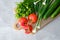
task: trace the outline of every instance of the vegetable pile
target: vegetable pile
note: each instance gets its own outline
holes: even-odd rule
[[[40,29],[40,21],[41,23],[42,19],[46,19],[45,20],[49,18],[50,16],[52,19],[55,18],[60,12],[60,0],[25,0],[22,2],[17,3],[17,5],[15,11],[16,14],[15,15],[17,19],[17,23],[15,27],[16,29],[20,30],[21,28],[24,29],[25,33],[28,34],[32,33],[36,33],[36,30],[39,29]],[[33,25],[34,25],[34,26],[33,27]]]

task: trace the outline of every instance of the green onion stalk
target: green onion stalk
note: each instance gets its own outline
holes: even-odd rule
[[[37,31],[35,30],[40,29],[41,25],[41,22],[43,18],[44,12],[46,12],[47,8],[52,1],[53,0],[42,0],[38,1],[35,5],[35,11],[36,11],[38,16],[38,20],[33,31],[35,34],[36,32]]]

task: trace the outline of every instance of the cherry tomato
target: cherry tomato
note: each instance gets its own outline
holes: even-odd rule
[[[37,19],[37,15],[34,13],[33,13],[28,16],[28,20],[32,23],[36,23]]]
[[[21,26],[23,26],[27,24],[28,20],[24,17],[18,19],[18,24]]]
[[[32,26],[28,24],[29,25],[24,26],[27,28],[24,29],[26,34],[28,34],[32,32],[33,27]]]

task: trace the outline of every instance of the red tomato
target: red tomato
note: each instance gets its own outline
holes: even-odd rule
[[[37,15],[34,13],[33,13],[28,16],[28,20],[32,23],[35,23],[37,20]]]
[[[27,24],[28,20],[24,17],[18,19],[18,24],[21,26],[23,26]]]
[[[28,25],[24,26],[28,28],[25,29],[25,33],[28,34],[32,32],[33,27],[30,25]]]

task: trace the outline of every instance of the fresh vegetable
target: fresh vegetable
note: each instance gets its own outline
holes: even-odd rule
[[[44,13],[46,12],[48,8],[46,7],[50,7],[49,6],[52,2],[52,0],[41,0],[40,2],[41,6],[40,4],[39,7],[37,8],[39,8],[37,12],[38,14],[38,20],[35,27],[33,31],[33,33],[36,33],[36,28],[40,29],[40,22],[43,18]]]
[[[45,3],[46,0],[41,0],[39,3],[39,7],[37,8],[39,8],[37,12],[38,14],[37,13],[38,17],[38,20],[34,29],[35,31],[37,27],[39,30],[40,28],[40,20],[41,22],[40,18],[41,19],[40,15],[41,17],[41,12],[45,9],[43,9],[45,5],[41,5],[44,3]]]
[[[40,8],[42,4],[42,0],[40,0],[35,2],[34,1],[34,6],[35,12],[39,12],[38,11]]]
[[[59,4],[60,6],[60,0],[55,0],[50,6],[48,10],[45,14],[44,17],[44,19],[47,19],[52,13],[56,8],[56,6],[57,8]]]
[[[19,3],[17,3],[16,10],[16,15],[15,13],[16,17],[17,18],[26,17],[31,13],[35,12],[34,8],[34,4],[31,2],[32,3],[21,2]]]
[[[22,17],[23,18],[19,18],[17,23],[21,26],[25,26],[27,24],[28,20],[26,18]]]
[[[33,27],[32,26],[28,24],[29,25],[24,26],[28,28],[24,29],[26,34],[28,34],[32,32]]]
[[[39,19],[42,20],[45,13],[48,9],[49,5],[54,1],[52,0],[47,0],[49,1],[46,0],[45,4],[42,9],[44,9],[40,12],[40,16]]]
[[[37,21],[37,15],[34,13],[33,13],[28,16],[28,20],[32,23],[36,23]]]
[[[32,31],[32,33],[36,33],[37,31],[37,27],[35,27]]]
[[[58,14],[60,13],[60,5],[51,16],[51,18],[53,18]]]
[[[60,0],[24,0],[23,2],[17,3],[17,5],[15,11],[16,14],[15,15],[18,20],[16,25],[15,26],[16,29],[20,30],[20,28],[23,28],[24,29],[26,34],[29,34],[33,32],[34,33],[36,33],[38,28],[39,30],[41,27],[40,28],[41,24],[40,22],[41,22],[43,18],[46,19],[51,16],[51,18],[54,18],[58,13],[59,15],[60,9]],[[33,27],[34,25],[34,29]]]
[[[20,14],[18,13],[16,14],[15,15],[16,18],[20,18]]]

